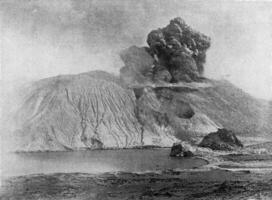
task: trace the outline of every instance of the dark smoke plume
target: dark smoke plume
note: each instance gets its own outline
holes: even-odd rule
[[[125,67],[121,69],[121,75],[128,76],[135,75],[132,81],[142,82],[146,77],[148,80],[159,81],[173,82],[186,81],[184,82],[198,81],[203,73],[207,50],[210,46],[210,38],[207,36],[194,30],[186,24],[184,20],[178,17],[170,21],[170,23],[166,27],[151,31],[147,37],[147,43],[150,47],[145,47],[139,48],[135,46],[129,48],[121,53],[121,59],[125,62]]]

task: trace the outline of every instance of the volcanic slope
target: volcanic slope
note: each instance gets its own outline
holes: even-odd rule
[[[60,76],[44,79],[34,83],[28,88],[24,98],[23,103],[16,115],[17,126],[18,128],[15,132],[17,143],[16,147],[21,151],[42,151],[51,150],[49,151],[87,148],[112,148],[116,147],[120,148],[137,146],[141,145],[141,126],[138,122],[134,112],[135,106],[135,97],[132,91],[124,88],[120,85],[116,77],[105,72],[97,71],[95,72],[85,73],[77,75],[68,75]]]

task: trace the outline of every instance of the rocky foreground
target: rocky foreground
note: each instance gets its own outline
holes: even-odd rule
[[[1,193],[1,199],[18,199],[22,200],[51,199],[57,200],[64,199],[72,199],[105,200],[114,199],[118,200],[127,199],[205,199],[209,200],[214,199],[272,199],[272,173],[251,173],[248,171],[233,172],[215,169],[213,170],[202,170],[184,172],[174,171],[167,171],[160,173],[146,173],[142,174],[130,173],[124,173],[93,175],[89,174],[77,173],[68,174],[62,173],[45,175],[41,174],[12,178],[4,182]]]

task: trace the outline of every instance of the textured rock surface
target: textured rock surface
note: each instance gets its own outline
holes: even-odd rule
[[[12,143],[11,150],[37,151],[78,149],[83,148],[113,148],[132,147],[144,145],[154,145],[171,147],[173,143],[181,141],[188,141],[198,144],[205,135],[214,132],[223,127],[236,132],[238,136],[263,137],[272,136],[271,127],[269,104],[256,100],[226,81],[209,81],[209,87],[203,87],[194,84],[177,86],[169,85],[150,87],[145,86],[132,89],[124,89],[117,78],[105,72],[92,72],[84,74],[54,77],[35,82],[32,86],[27,88],[23,103],[16,114],[17,129],[13,132],[16,136]],[[6,136],[7,140],[12,137],[11,133]],[[259,121],[261,115],[263,120]]]
[[[166,113],[160,111],[160,102],[154,93],[145,92],[149,88],[139,89],[138,94],[136,89],[135,91],[123,87],[118,78],[105,72],[98,71],[76,75],[70,75],[54,77],[38,81],[26,88],[23,102],[16,114],[17,128],[14,132],[16,142],[12,141],[11,151],[51,151],[66,150],[108,148],[127,148],[136,147],[144,145],[152,145],[170,147],[173,143],[178,141],[172,127],[169,123]]]
[[[220,128],[225,128],[233,131],[243,138],[257,136],[267,138],[272,136],[272,129],[269,117],[272,111],[267,103],[253,98],[227,81],[213,81],[205,80],[209,82],[210,87],[202,87],[199,85],[190,84],[179,86],[168,85],[150,87],[145,89],[137,88],[138,92],[137,105],[145,126],[151,127],[156,126],[160,128],[164,127],[164,131],[183,141],[187,140],[198,144],[204,136],[210,133],[215,132]],[[157,130],[153,128],[146,129]]]
[[[142,90],[141,95],[137,100],[137,114],[139,121],[144,127],[144,140],[147,140],[149,136],[153,134],[158,135],[156,140],[161,142],[170,147],[173,143],[179,141],[176,139],[182,140],[193,141],[197,142],[200,138],[209,133],[209,131],[216,131],[222,125],[219,125],[214,122],[207,116],[205,114],[198,110],[195,111],[191,105],[191,101],[183,100],[180,95],[188,93],[186,92],[174,92],[172,87],[165,86],[157,88],[146,87]],[[160,135],[168,135],[168,140],[163,139]],[[186,91],[186,88],[179,88],[179,90],[182,90]],[[189,91],[192,92],[190,88]]]
[[[171,126],[169,117],[162,107],[161,103],[154,92],[151,88],[144,88],[142,95],[137,101],[137,116],[139,121],[143,127],[143,137],[144,143],[149,145],[156,144],[160,144],[160,146],[166,146],[170,147],[173,143],[178,141],[175,136],[175,129]]]
[[[217,132],[211,133],[204,137],[200,144],[199,145],[200,147],[204,147],[209,148],[213,150],[233,150],[237,148],[243,147],[243,145],[233,132],[225,129],[219,129]]]
[[[95,148],[130,147],[142,145],[141,132],[141,126],[138,122],[134,112],[135,106],[135,97],[132,91],[122,88],[118,83],[116,78],[106,73],[101,76],[97,72],[66,76],[60,76],[42,80],[33,84],[32,88],[28,88],[30,93],[26,95],[23,105],[16,115],[20,125],[16,135],[19,137],[18,142],[20,143],[18,146],[19,150],[32,151],[43,150],[61,150],[85,148]]]

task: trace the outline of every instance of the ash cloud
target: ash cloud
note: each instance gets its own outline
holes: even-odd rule
[[[40,0],[1,0],[0,5],[1,35],[2,51],[1,55],[2,71],[2,79],[13,83],[20,79],[39,79],[60,74],[77,73],[98,69],[106,70],[111,72],[118,73],[123,64],[118,55],[120,51],[132,45],[145,46],[147,36],[150,31],[167,25],[170,20],[179,15],[193,28],[211,37],[212,45],[207,54],[204,74],[210,78],[225,78],[254,95],[259,97],[270,98],[272,86],[272,72],[271,36],[272,4],[268,2],[206,1],[179,1],[151,0],[147,1],[121,0],[110,1],[106,0],[52,0],[48,1]]]
[[[121,57],[126,66],[120,70],[123,80],[128,80],[128,82],[132,82],[144,83],[144,76],[151,81],[158,82],[173,82],[186,81],[184,82],[200,81],[202,75],[204,70],[204,66],[206,59],[206,51],[210,46],[211,42],[209,37],[192,29],[182,18],[178,17],[171,20],[169,24],[166,27],[157,29],[150,32],[147,37],[147,41],[148,47],[144,47],[138,48],[134,46],[121,53]],[[129,81],[128,76],[132,76]]]

